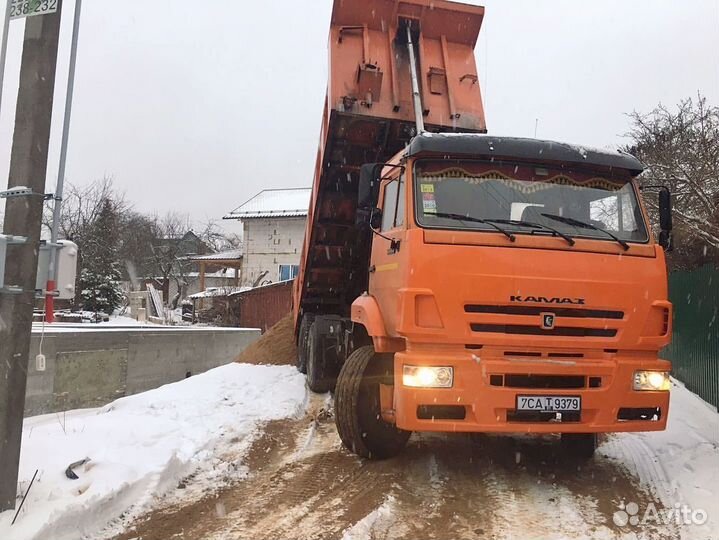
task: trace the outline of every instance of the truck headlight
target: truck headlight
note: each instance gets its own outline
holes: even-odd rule
[[[671,384],[669,374],[668,372],[652,371],[636,371],[634,375],[633,389],[637,391],[669,391]]]
[[[451,388],[453,385],[453,367],[441,367],[419,366],[403,365],[403,385],[410,387],[439,388]]]

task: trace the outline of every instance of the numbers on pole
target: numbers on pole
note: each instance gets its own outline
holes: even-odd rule
[[[58,0],[11,0],[9,7],[10,11],[9,15],[11,19],[15,19],[38,15],[42,15],[56,12],[58,7]]]

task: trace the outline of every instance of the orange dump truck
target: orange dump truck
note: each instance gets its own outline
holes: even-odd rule
[[[361,456],[383,458],[400,452],[412,431],[561,433],[564,446],[579,456],[592,456],[598,432],[664,430],[668,412],[670,363],[657,356],[671,338],[672,305],[668,302],[664,249],[670,244],[671,212],[668,191],[659,190],[662,235],[654,239],[635,179],[643,165],[627,153],[598,151],[550,141],[487,136],[474,51],[485,9],[441,0],[335,0],[329,39],[330,75],[302,259],[293,294],[299,366],[313,392],[335,391],[336,424],[344,445]]]

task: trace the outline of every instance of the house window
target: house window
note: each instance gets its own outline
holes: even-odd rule
[[[279,264],[279,280],[282,281],[293,279],[298,275],[299,269],[299,265]]]

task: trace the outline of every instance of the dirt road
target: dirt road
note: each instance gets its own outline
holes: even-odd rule
[[[135,522],[118,540],[219,539],[307,539],[372,538],[381,539],[417,538],[488,539],[630,538],[679,539],[678,531],[669,528],[635,530],[638,536],[626,536],[630,529],[615,526],[612,517],[621,502],[635,502],[642,506],[661,497],[662,477],[652,469],[652,456],[628,439],[606,439],[594,460],[586,465],[567,461],[552,438],[489,437],[414,435],[403,455],[383,462],[362,461],[341,447],[325,397],[313,396],[307,417],[299,420],[284,420],[268,424],[244,461],[251,471],[248,477],[192,503],[174,505],[155,511]],[[658,486],[654,494],[639,486],[638,478],[604,454],[629,453],[643,477]]]

